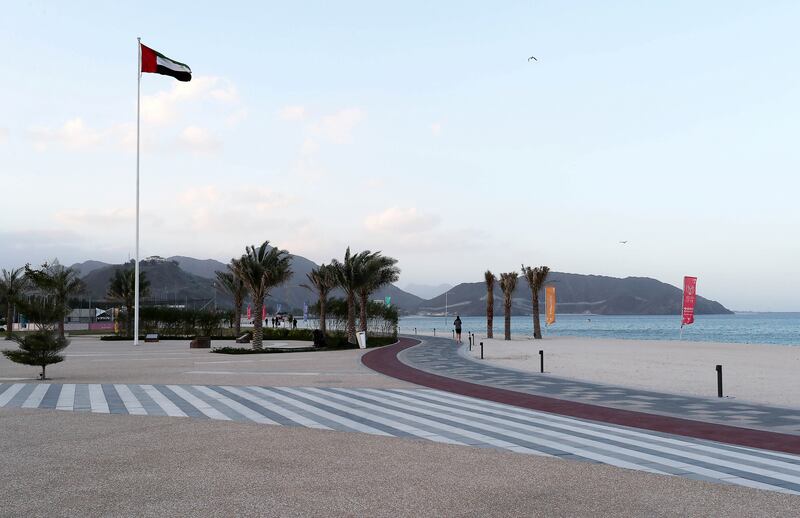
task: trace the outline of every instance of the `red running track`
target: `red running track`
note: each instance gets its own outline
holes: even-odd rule
[[[800,436],[738,427],[613,408],[496,388],[429,373],[404,364],[396,357],[400,352],[421,343],[416,339],[400,338],[396,344],[372,350],[362,356],[362,363],[371,369],[392,377],[431,388],[534,410],[602,422],[750,447],[795,454],[800,454]]]

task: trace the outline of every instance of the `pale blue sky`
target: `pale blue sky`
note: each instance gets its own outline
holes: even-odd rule
[[[485,268],[506,272],[525,264],[547,264],[563,272],[650,276],[678,285],[685,274],[699,276],[698,292],[735,309],[799,310],[800,262],[798,187],[800,109],[798,72],[800,5],[795,2],[447,2],[359,3],[128,2],[31,2],[4,4],[0,25],[4,78],[0,83],[0,183],[13,191],[0,206],[0,268],[57,256],[67,263],[90,258],[119,262],[133,253],[133,211],[136,39],[192,67],[195,78],[188,86],[153,74],[143,76],[142,255],[183,254],[224,260],[265,239],[318,262],[340,255],[346,245],[382,250],[401,259],[401,284],[477,281]]]

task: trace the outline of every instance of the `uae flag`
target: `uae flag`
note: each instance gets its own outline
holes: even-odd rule
[[[171,59],[152,49],[140,43],[140,64],[142,73],[154,73],[171,76],[180,81],[187,82],[191,80],[191,70],[189,66]]]

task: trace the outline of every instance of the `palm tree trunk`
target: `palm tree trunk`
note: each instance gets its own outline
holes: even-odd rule
[[[126,306],[126,330],[127,336],[133,336],[133,318],[134,320],[133,306]]]
[[[533,294],[532,303],[533,311],[534,339],[542,339],[541,330],[539,310],[539,301],[538,292]]]
[[[6,327],[6,339],[10,339],[12,335],[13,321],[13,306],[10,299],[7,304]]]
[[[361,291],[359,295],[360,295],[360,331],[365,332],[367,331],[367,310],[368,298],[369,294],[365,291]]]
[[[487,338],[493,338],[493,323],[494,303],[493,294],[491,290],[487,293]]]
[[[352,291],[347,294],[347,335],[349,343],[356,343],[355,311],[355,295]]]
[[[235,312],[234,333],[237,338],[241,333],[241,319],[243,302],[240,299],[235,302]]]
[[[504,340],[511,340],[511,304],[507,302],[504,306]]]
[[[323,337],[326,333],[326,297],[319,297],[319,327]]]
[[[262,327],[263,322],[261,318],[262,316],[263,298],[259,297],[255,297],[253,301],[254,317],[254,327],[252,343],[252,348],[258,350],[262,349],[263,330]]]

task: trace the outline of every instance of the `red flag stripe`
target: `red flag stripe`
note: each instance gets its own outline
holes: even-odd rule
[[[151,49],[143,44],[141,44],[141,72],[146,73],[157,73],[157,54]]]

